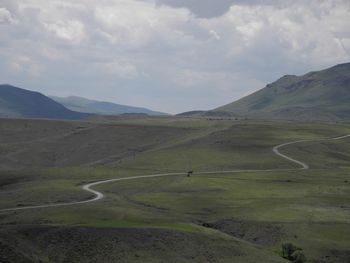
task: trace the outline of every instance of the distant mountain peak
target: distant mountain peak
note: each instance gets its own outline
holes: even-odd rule
[[[76,96],[62,97],[56,97],[52,96],[51,98],[72,110],[80,112],[96,114],[107,115],[135,114],[159,115],[168,115],[168,114],[160,112],[153,111],[146,108],[118,104],[111,102],[103,101],[99,101]]]

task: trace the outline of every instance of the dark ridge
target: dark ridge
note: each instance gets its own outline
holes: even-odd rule
[[[68,109],[51,99],[38,92],[35,92],[12,86],[12,85],[5,84],[0,86],[0,116],[3,117],[35,118],[60,119],[70,119],[68,120],[81,119],[90,116],[90,114],[75,112]]]
[[[176,116],[184,116],[182,117],[197,115],[204,113],[205,113],[205,111],[197,110],[195,111],[190,111],[177,114]]]

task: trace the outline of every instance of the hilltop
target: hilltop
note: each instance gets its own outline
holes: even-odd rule
[[[205,116],[217,116],[246,117],[254,119],[277,119],[300,120],[320,120],[324,121],[345,120],[350,120],[350,63],[342,64],[320,71],[308,73],[302,76],[286,75],[262,89],[237,101],[204,113]]]

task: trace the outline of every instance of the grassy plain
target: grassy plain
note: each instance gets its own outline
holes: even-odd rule
[[[124,181],[97,186],[96,189],[106,194],[106,198],[98,202],[81,205],[0,213],[0,262],[70,262],[129,262],[287,262],[278,255],[282,243],[290,242],[302,248],[309,262],[349,262],[350,255],[350,138],[337,141],[324,141],[320,139],[350,134],[350,125],[345,123],[305,123],[217,120],[186,118],[145,118],[105,117],[82,122],[67,122],[27,120],[0,120],[0,158],[1,162],[0,183],[0,208],[82,200],[89,198],[90,194],[81,190],[79,186],[85,183],[106,179],[167,172],[185,172],[190,169],[194,170],[194,176],[174,176]],[[298,166],[273,154],[272,147],[282,143],[301,139],[312,140],[282,148],[282,152],[310,164],[310,170],[298,170]],[[219,173],[223,170],[243,170],[247,169],[280,169],[273,171]],[[218,171],[213,174],[199,174],[206,171]]]

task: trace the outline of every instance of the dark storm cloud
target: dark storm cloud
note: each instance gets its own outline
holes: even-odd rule
[[[283,2],[280,0],[156,0],[158,4],[162,4],[170,6],[177,8],[187,8],[195,15],[202,18],[208,18],[219,17],[227,12],[233,4],[240,5],[277,5]]]
[[[234,2],[234,0],[215,0],[217,1],[209,0],[158,0],[158,3],[168,5],[174,7],[178,7],[176,8],[183,7],[188,8],[192,13],[199,17],[209,18],[213,17],[217,17],[220,16],[228,11],[230,7]]]

